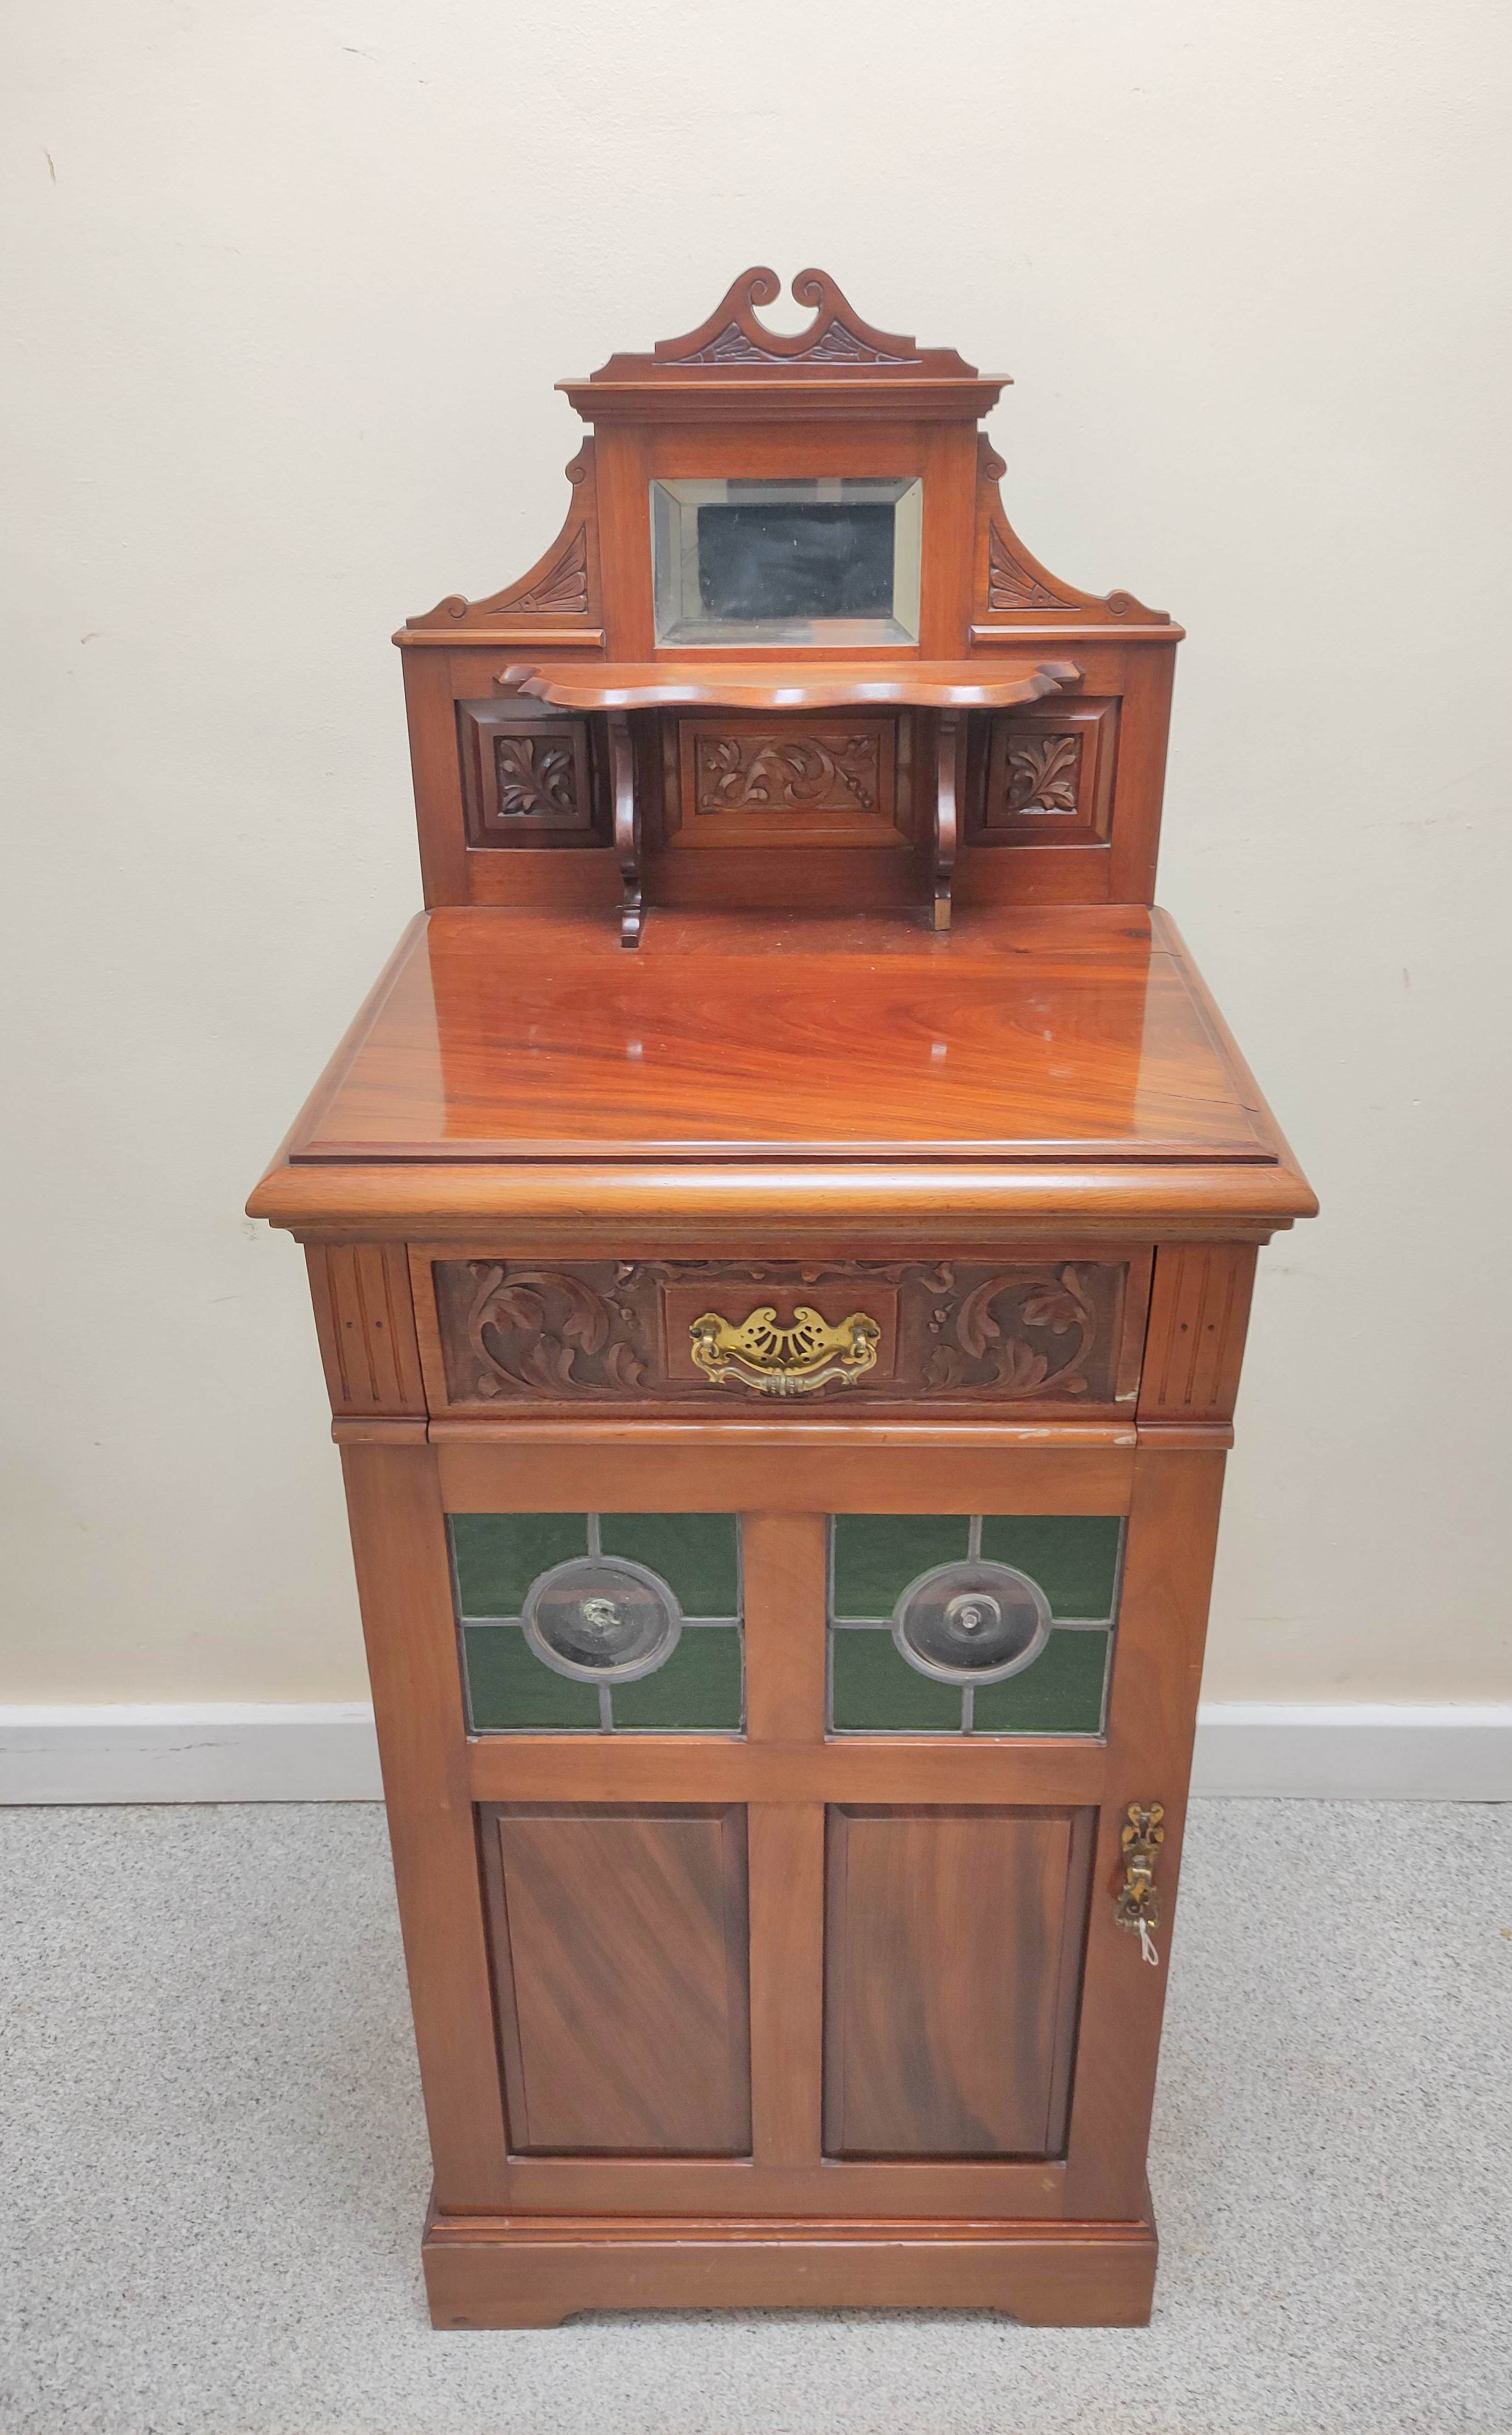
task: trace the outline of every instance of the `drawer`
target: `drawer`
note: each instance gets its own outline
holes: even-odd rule
[[[1057,1253],[900,1262],[623,1261],[549,1262],[419,1246],[410,1251],[417,1323],[431,1412],[472,1415],[610,1407],[634,1413],[678,1407],[713,1414],[760,1407],[765,1416],[842,1407],[1003,1412],[1005,1407],[1055,1408],[1064,1417],[1115,1417],[1134,1407],[1152,1267],[1148,1247],[1085,1257]]]

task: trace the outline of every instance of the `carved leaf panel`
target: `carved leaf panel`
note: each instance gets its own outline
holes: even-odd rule
[[[1074,734],[1046,734],[1018,737],[1009,743],[1007,807],[1014,812],[1039,811],[1074,814],[1078,807],[1077,786],[1082,742]]]
[[[895,848],[907,844],[906,776],[900,780],[900,722],[896,715],[828,718],[755,718],[712,715],[679,718],[667,843],[678,848],[768,847],[852,845]]]
[[[970,842],[993,844],[1020,842],[1082,844],[1105,840],[1111,833],[1119,709],[1117,698],[1081,699],[995,714],[988,719],[986,755],[979,761],[968,833]]]
[[[465,700],[457,704],[457,736],[470,847],[578,846],[601,842],[602,806],[595,792],[589,720],[558,713],[545,718],[531,705]]]
[[[570,741],[551,736],[500,735],[495,742],[498,814],[503,818],[529,813],[548,818],[558,813],[576,821],[579,811],[575,757]]]
[[[756,805],[778,810],[859,807],[870,813],[878,809],[880,739],[876,731],[848,736],[790,738],[780,735],[701,736],[697,746],[695,815]]]

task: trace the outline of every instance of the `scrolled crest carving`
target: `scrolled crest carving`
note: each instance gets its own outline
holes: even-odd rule
[[[829,274],[812,268],[796,274],[791,292],[796,302],[813,309],[809,327],[796,333],[775,332],[758,318],[759,308],[772,304],[782,294],[782,282],[771,268],[758,266],[738,277],[709,319],[692,332],[658,342],[650,355],[616,354],[591,377],[593,382],[639,381],[665,371],[748,371],[768,375],[787,370],[801,374],[817,370],[870,369],[936,379],[974,380],[976,371],[953,349],[921,349],[912,337],[882,331],[864,321]]]
[[[863,321],[827,273],[812,268],[798,273],[791,285],[795,302],[814,308],[814,319],[806,330],[792,335],[774,332],[757,319],[757,307],[774,302],[781,294],[781,280],[765,267],[751,270],[734,283],[709,324],[683,339],[662,341],[655,348],[655,359],[690,364],[774,366],[850,363],[901,367],[918,365],[922,358],[913,339],[882,333]]]

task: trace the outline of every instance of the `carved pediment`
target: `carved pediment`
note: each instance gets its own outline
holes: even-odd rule
[[[816,372],[877,371],[934,380],[976,380],[976,369],[952,349],[920,349],[914,337],[881,331],[862,319],[828,273],[811,268],[799,272],[791,284],[794,300],[814,309],[808,328],[792,334],[774,331],[758,318],[757,308],[776,302],[782,283],[771,269],[758,266],[737,279],[709,319],[690,333],[658,342],[650,354],[617,354],[592,375],[590,384],[621,384],[705,370],[718,373],[810,376]]]

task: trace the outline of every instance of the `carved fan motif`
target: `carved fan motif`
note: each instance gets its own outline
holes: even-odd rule
[[[1047,608],[1064,611],[1079,609],[1082,605],[1057,593],[1034,576],[1017,560],[1000,530],[995,526],[990,528],[988,545],[988,608],[995,611]]]
[[[574,614],[586,613],[589,607],[587,540],[586,527],[579,527],[563,554],[537,585],[504,604],[511,614]]]

